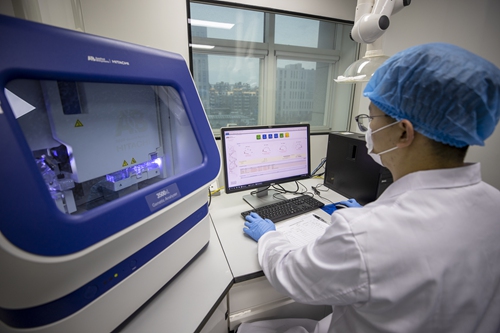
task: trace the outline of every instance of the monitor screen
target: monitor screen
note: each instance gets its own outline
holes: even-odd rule
[[[251,126],[241,127],[229,127],[221,129],[222,157],[224,170],[225,192],[230,193],[257,188],[264,188],[274,184],[310,178],[310,124],[295,124],[293,125]]]

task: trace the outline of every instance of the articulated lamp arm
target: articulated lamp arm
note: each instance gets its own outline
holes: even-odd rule
[[[390,24],[390,17],[406,6],[410,5],[411,0],[358,0],[355,18],[355,23],[351,32],[351,38],[358,43],[372,43],[381,37]]]
[[[347,68],[343,75],[334,80],[339,83],[351,83],[366,82],[370,79],[374,72],[388,57],[382,52],[382,36],[389,26],[391,16],[410,4],[412,0],[358,0],[355,16],[355,22],[351,32],[351,37],[355,42],[367,44],[366,52],[365,56],[352,64]]]

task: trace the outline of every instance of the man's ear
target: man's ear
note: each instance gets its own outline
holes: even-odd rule
[[[413,141],[415,132],[412,123],[408,120],[404,119],[400,121],[398,125],[401,131],[401,134],[398,141],[397,146],[399,148],[403,148],[409,146]]]

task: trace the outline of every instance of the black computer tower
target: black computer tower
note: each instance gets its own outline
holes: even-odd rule
[[[377,163],[368,155],[366,145],[364,134],[348,132],[331,132],[329,135],[326,162],[326,168],[324,180],[324,185],[348,198],[353,198],[363,205],[373,201],[380,196],[385,189],[391,184],[393,180],[390,171]]]

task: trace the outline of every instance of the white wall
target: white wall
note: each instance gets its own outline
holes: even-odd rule
[[[125,41],[181,54],[185,59],[189,59],[187,24],[187,8],[186,1],[180,0],[80,0],[82,9],[85,28],[85,32]]]
[[[69,2],[65,0],[0,0],[0,14],[15,16],[65,28],[83,30],[88,33],[177,53],[185,58],[189,60],[187,22],[187,2],[183,0],[76,0]],[[83,19],[82,28],[79,21]]]
[[[9,1],[0,1],[0,14],[11,16],[15,16],[14,11],[14,9],[12,3]]]
[[[413,0],[410,6],[395,15],[391,19],[391,25],[384,36],[384,50],[387,55],[392,55],[399,51],[415,45],[432,42],[445,42],[455,44],[471,51],[485,58],[500,67],[500,45],[499,41],[500,25],[500,0]],[[485,147],[472,146],[469,151],[466,160],[470,162],[481,162],[483,180],[499,189],[500,189],[500,175],[498,171],[500,159],[500,130],[498,126],[496,130],[486,143]],[[365,98],[358,97],[359,106],[352,113],[366,113],[369,101]],[[357,89],[357,96],[360,96],[360,89]]]

